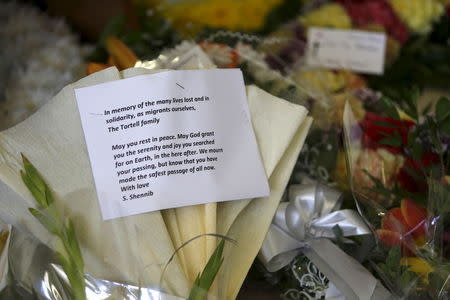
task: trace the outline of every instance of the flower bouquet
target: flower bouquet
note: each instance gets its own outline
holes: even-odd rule
[[[357,119],[363,120],[373,104],[379,101],[383,95],[393,99],[403,107],[412,101],[410,91],[418,88],[423,91],[419,104],[422,108],[442,94],[446,94],[447,83],[450,78],[448,67],[450,60],[447,43],[450,35],[448,31],[449,18],[445,13],[446,1],[369,1],[352,0],[348,1],[309,1],[296,21],[290,22],[274,32],[258,44],[258,49],[264,54],[264,59],[271,68],[278,71],[304,89],[309,98],[307,104],[316,120],[303,152],[298,166],[299,174],[307,173],[314,179],[334,185],[338,185],[341,190],[348,190],[345,158],[342,141],[342,116],[344,105],[348,100]],[[383,32],[387,35],[385,59],[385,72],[383,76],[363,75],[344,69],[312,68],[306,64],[308,33],[309,27],[318,27]]]
[[[298,24],[291,24],[269,38],[262,40],[248,39],[261,51],[255,51],[253,62],[258,61],[259,72],[252,72],[252,68],[246,68],[251,78],[258,80],[264,88],[303,95],[294,99],[301,99],[304,105],[308,106],[316,118],[291,182],[305,182],[305,172],[311,178],[341,189],[359,190],[373,185],[373,180],[367,172],[389,180],[381,186],[392,187],[392,182],[398,181],[397,192],[407,197],[403,202],[399,201],[394,212],[405,211],[420,222],[425,218],[423,209],[407,199],[418,198],[420,185],[412,179],[410,169],[417,169],[420,164],[427,166],[438,164],[437,156],[425,153],[421,163],[414,162],[411,157],[407,158],[389,147],[379,146],[379,140],[384,139],[390,133],[397,132],[404,136],[415,126],[416,122],[400,109],[398,113],[404,120],[393,119],[387,122],[386,107],[379,108],[386,100],[381,92],[377,92],[369,88],[377,80],[372,77],[367,81],[364,77],[346,70],[312,70],[304,67],[302,59],[305,52],[306,38],[305,27],[308,21],[317,26],[330,25],[325,22],[336,22],[340,20],[345,23],[346,18],[328,18],[330,11],[346,11],[335,4],[324,5],[323,18],[315,16],[308,19],[308,13],[301,17]],[[375,16],[367,17],[388,28],[389,38],[387,53],[387,64],[395,63],[396,59],[403,63],[412,44],[407,45],[398,59],[399,45],[408,41],[411,36],[415,38],[430,32],[432,23],[441,18],[432,34],[431,39],[440,30],[447,17],[442,15],[443,10],[438,2],[421,3],[425,6],[423,16],[425,20],[421,23],[426,29],[419,30],[412,25],[405,26],[405,15],[401,18],[387,2],[345,1],[346,9],[363,9],[368,13],[383,15],[381,11],[386,10],[385,18],[393,20],[379,19]],[[271,281],[285,286],[283,290],[285,298],[298,297],[303,293],[316,298],[324,297],[330,291],[327,279],[322,273],[312,272],[311,261],[303,256],[298,256],[280,276],[268,275]],[[357,167],[351,170],[353,184],[349,187],[346,157],[342,136],[342,115],[347,102],[352,111],[355,123],[359,123],[363,132],[370,136],[376,136],[369,147],[369,142],[354,163]],[[416,97],[420,94],[419,90],[411,89],[409,94],[397,94],[404,89],[382,87],[384,93],[395,97],[402,109],[417,119],[418,112],[414,100],[424,106]],[[236,62],[248,64],[255,70],[254,66],[242,59],[242,44],[227,51],[228,47],[211,43],[203,46],[210,49],[205,51],[217,57],[221,57],[226,64]],[[368,263],[369,270],[373,261],[368,252],[362,255],[349,250],[350,255]],[[399,285],[382,279],[395,295],[408,294],[404,290],[399,293]],[[364,26],[371,22],[360,19],[347,22],[348,26],[337,26],[337,28],[351,28],[350,24],[355,23]],[[299,281],[302,276],[316,274],[314,283]],[[384,232],[385,228],[380,226],[376,236],[384,235],[393,236],[392,232]],[[406,227],[417,226],[417,221],[411,221],[411,217],[401,216],[411,224]],[[413,83],[422,86],[427,84],[425,80],[414,79]],[[378,10],[370,10],[363,5],[378,5]],[[261,71],[268,66],[280,72]],[[371,249],[370,242],[365,240],[363,248]],[[421,136],[427,136],[427,131],[422,124]],[[404,281],[413,284],[406,271]],[[445,110],[446,105],[440,102],[438,110]],[[218,33],[209,41],[216,40],[220,41],[220,37]],[[222,33],[227,39],[237,35]],[[332,238],[339,242],[339,231]],[[402,259],[403,266],[407,269],[407,259]],[[387,126],[379,133],[380,127],[383,123]],[[390,78],[391,71],[387,70],[386,78]],[[372,147],[381,147],[376,151],[371,151]],[[436,294],[428,293],[428,297],[436,297]],[[316,9],[312,9],[310,14],[318,13]],[[409,261],[422,262],[411,257]],[[315,24],[319,20],[323,20],[324,24]],[[299,195],[290,195],[289,199],[295,198]],[[405,69],[395,70],[399,74]],[[446,270],[440,274],[445,278]],[[386,228],[391,228],[386,220]],[[384,77],[379,77],[378,82],[382,81]],[[418,287],[416,291],[427,288]],[[352,12],[355,18],[359,14]],[[449,62],[443,56],[443,62]],[[446,139],[447,132],[441,138]],[[371,206],[368,211],[374,212]],[[402,6],[398,2],[397,9]],[[422,194],[422,199],[428,198]],[[385,253],[379,256],[385,258]]]
[[[116,39],[107,39],[115,61],[125,64],[121,73],[114,67],[96,72],[71,85],[67,86],[32,117],[0,134],[0,217],[2,221],[13,226],[7,248],[3,250],[11,267],[9,279],[1,282],[12,288],[3,289],[4,293],[34,294],[43,299],[139,299],[144,296],[153,299],[204,299],[206,293],[210,298],[225,299],[235,298],[250,267],[258,252],[285,189],[311,123],[306,109],[276,97],[254,86],[248,86],[249,111],[259,150],[270,187],[270,197],[183,207],[147,213],[105,221],[101,216],[82,128],[77,110],[74,89],[146,74],[161,72],[163,68],[174,69],[215,67],[213,63],[200,47],[182,48],[149,62],[133,62],[141,67],[127,68],[134,58]],[[235,242],[221,242],[222,239]]]
[[[352,192],[361,213],[376,233],[378,247],[368,259],[370,267],[383,281],[397,297],[411,299],[445,299],[449,293],[448,279],[450,275],[448,256],[448,241],[447,237],[450,194],[448,178],[449,171],[448,142],[450,119],[449,114],[450,100],[441,97],[437,102],[433,112],[419,112],[416,106],[411,107],[410,116],[401,110],[391,101],[385,98],[378,104],[378,111],[368,113],[363,120],[358,121],[348,105],[345,110],[344,119],[346,152],[348,158]]]

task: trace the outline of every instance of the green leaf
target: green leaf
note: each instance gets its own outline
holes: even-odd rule
[[[51,192],[48,187],[47,187],[45,191],[45,197],[47,205],[50,206],[53,204],[54,200],[53,196]]]
[[[84,264],[81,252],[76,235],[72,221],[69,218],[66,223],[66,231],[69,244],[68,250],[70,251],[71,256],[75,263],[78,269],[82,269],[84,268]]]
[[[380,140],[380,144],[386,145],[394,147],[398,147],[402,146],[402,140],[401,136],[394,136],[396,135],[388,137],[387,137]]]
[[[125,16],[121,15],[117,15],[117,16],[112,17],[105,26],[98,40],[100,45],[104,47],[106,39],[108,36],[118,36],[123,33],[123,27],[124,29],[126,23],[126,19]]]
[[[47,203],[45,194],[42,193],[35,185],[32,180],[28,175],[28,174],[23,171],[20,172],[22,180],[29,190],[40,207],[44,208],[47,207]]]
[[[384,96],[381,100],[381,104],[382,104],[384,108],[384,112],[390,117],[396,120],[400,120],[400,117],[397,109],[391,100],[385,97]]]
[[[401,257],[401,250],[400,246],[395,246],[389,250],[388,255],[386,259],[386,265],[389,270],[393,273],[395,274],[399,274],[401,267],[400,263]]]
[[[373,123],[375,124],[375,125],[384,127],[393,128],[398,128],[399,126],[395,124],[390,123],[388,122],[378,121]]]
[[[371,174],[367,170],[363,170],[366,175],[375,183],[375,187],[378,188],[384,188],[384,184],[383,183],[380,179],[376,177]]]
[[[439,126],[441,131],[445,132],[445,133],[450,135],[450,118],[448,118],[440,122],[440,126]]]
[[[85,285],[84,276],[71,260],[66,258],[62,253],[56,251],[56,258],[57,262],[61,265],[66,274],[70,284],[71,288],[71,293],[74,300],[86,300],[85,289]]]
[[[51,233],[55,235],[59,235],[60,233],[60,229],[57,225],[56,222],[49,217],[40,212],[40,211],[33,208],[29,208],[30,213]]]
[[[429,284],[430,288],[429,290],[431,291],[435,291],[437,297],[437,292],[442,288],[445,282],[441,276],[439,276],[439,274],[433,272],[428,275]]]
[[[435,112],[436,118],[438,122],[445,120],[446,118],[450,116],[450,100],[444,97],[441,97],[438,101],[436,105]]]
[[[188,300],[201,300],[205,299],[206,295],[212,284],[223,262],[223,253],[225,240],[221,240],[221,241],[218,245],[208,261],[204,269],[201,274],[200,273],[194,283],[194,287],[192,289],[188,298]]]
[[[416,145],[417,131],[418,130],[413,130],[409,132],[407,138],[407,142],[409,148],[410,146],[410,148],[414,146],[415,143]]]
[[[332,227],[332,230],[335,236],[336,242],[337,245],[342,249],[343,249],[345,244],[344,240],[344,236],[342,230],[339,225],[336,224],[336,225]]]
[[[22,153],[22,162],[23,160],[24,171],[21,171],[21,175],[22,179],[27,187],[29,189],[33,196],[41,207],[46,208],[53,203],[53,198],[49,189],[42,177],[37,170]]]
[[[423,146],[421,143],[414,143],[412,146],[412,156],[414,160],[420,160],[423,155],[424,151]]]
[[[376,132],[383,136],[387,137],[391,137],[392,135],[392,133],[382,131],[378,131]]]
[[[29,176],[33,183],[39,190],[42,193],[44,193],[46,189],[46,185],[45,183],[36,169],[22,153],[22,158],[25,171],[25,173]]]
[[[65,253],[56,252],[56,256],[58,261],[61,265],[66,273],[71,287],[72,298],[76,300],[85,300],[84,264],[81,252],[75,232],[74,227],[70,219],[68,219],[65,225],[62,221],[63,219],[54,205],[52,205],[54,201],[50,190],[45,182],[39,174],[35,167],[23,156],[24,171],[20,171],[24,183],[30,191],[41,209],[29,208],[30,213],[51,233],[58,237],[64,246]]]
[[[419,278],[416,273],[409,271],[405,270],[407,271],[402,272],[402,273],[400,277],[400,283],[402,287],[407,288],[410,286],[415,284],[415,283]]]
[[[429,104],[425,106],[425,107],[422,111],[422,115],[426,115],[430,113],[428,112],[430,112],[433,105],[433,103],[429,103]]]

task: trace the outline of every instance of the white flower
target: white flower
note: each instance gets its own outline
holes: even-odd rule
[[[80,78],[83,74],[83,55],[87,50],[80,47],[76,36],[69,29],[63,20],[46,16],[35,8],[14,2],[0,3],[0,43],[3,49],[0,55],[0,129],[4,129],[14,125],[26,118],[54,96],[64,86]]]

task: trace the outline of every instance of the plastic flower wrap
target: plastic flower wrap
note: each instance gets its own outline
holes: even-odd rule
[[[442,98],[437,101],[435,112],[431,115],[408,117],[388,99],[383,99],[375,112],[367,113],[363,121],[357,119],[349,105],[345,107],[344,120],[346,153],[348,160],[352,191],[361,212],[375,232],[378,239],[378,248],[369,259],[373,270],[397,297],[428,299],[446,299],[450,290],[448,280],[450,276],[447,233],[450,227],[447,218],[449,217],[450,187],[446,179],[449,172],[448,142],[450,119],[450,100]]]

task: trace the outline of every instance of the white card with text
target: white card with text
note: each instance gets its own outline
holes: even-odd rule
[[[208,70],[171,71],[119,80],[74,90],[76,97],[102,214],[105,220],[164,209],[216,202],[269,196],[268,180],[261,160],[255,136],[252,128],[242,73],[239,69]]]
[[[308,29],[308,40],[306,60],[308,65],[312,67],[316,67],[338,69],[347,69],[362,73],[375,74],[383,74],[384,70],[384,66],[386,42],[386,35],[383,33],[377,33],[365,31],[351,30],[343,30],[312,27]]]

